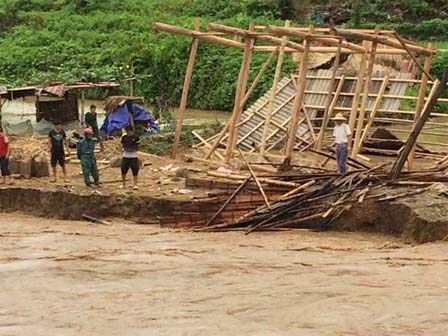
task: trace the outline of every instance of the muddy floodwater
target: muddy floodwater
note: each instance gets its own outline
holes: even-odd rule
[[[0,221],[0,335],[205,335],[376,335],[446,335],[448,328],[448,243],[415,246],[405,245],[393,238],[369,234],[345,233],[314,233],[302,230],[276,233],[261,233],[245,236],[241,233],[196,233],[161,229],[157,227],[128,224],[116,221],[110,226],[2,214]]]

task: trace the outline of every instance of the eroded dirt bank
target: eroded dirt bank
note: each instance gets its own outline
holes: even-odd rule
[[[120,218],[142,224],[159,224],[159,219],[168,217],[176,213],[185,213],[188,218],[190,212],[195,213],[201,218],[206,220],[212,216],[223,202],[201,198],[186,197],[182,198],[164,198],[132,193],[122,194],[110,192],[104,192],[98,193],[89,191],[85,192],[60,190],[45,188],[5,187],[0,189],[0,211],[7,212],[14,212],[18,211],[36,216],[61,219],[79,220],[86,214],[104,219],[111,218]],[[329,227],[334,230],[375,232],[400,237],[409,242],[425,243],[444,239],[448,234],[448,214],[447,197],[439,194],[435,189],[430,191],[403,199],[385,202],[366,201],[361,204],[355,204]],[[180,224],[176,227],[184,227]]]
[[[0,335],[56,335],[60,336],[83,335],[156,335],[160,336],[195,335],[262,335],[277,336],[314,335],[318,336],[351,335],[375,336],[386,335],[445,335],[447,326],[448,314],[448,244],[405,245],[392,238],[373,234],[294,231],[273,233],[256,233],[247,237],[238,232],[218,233],[196,233],[176,232],[151,226],[131,225],[117,221],[111,226],[98,226],[83,222],[69,222],[3,214],[0,219],[0,302]]]

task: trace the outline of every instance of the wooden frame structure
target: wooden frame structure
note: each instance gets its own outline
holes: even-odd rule
[[[294,27],[287,21],[284,26],[257,26],[253,23],[246,29],[211,23],[206,26],[206,31],[201,31],[197,21],[194,30],[156,22],[152,26],[153,30],[189,37],[193,39],[182,95],[180,111],[176,131],[176,140],[180,137],[184,112],[187,105],[188,93],[198,42],[204,41],[242,50],[243,54],[232,115],[221,133],[209,139],[200,139],[206,160],[216,157],[228,164],[238,153],[239,146],[253,134],[258,133],[252,148],[241,148],[250,152],[258,152],[263,156],[283,143],[283,158],[290,160],[295,149],[304,150],[311,147],[321,149],[329,129],[328,124],[334,113],[343,112],[349,116],[349,124],[354,134],[351,154],[354,158],[360,153],[372,127],[376,124],[399,125],[396,131],[405,134],[410,133],[413,125],[417,123],[425,103],[428,99],[427,92],[435,81],[430,74],[432,58],[436,51],[431,43],[425,48],[401,37],[394,30],[368,30],[304,27]],[[376,59],[383,55],[399,55],[410,58],[422,74],[421,78],[380,75],[375,71]],[[266,110],[264,114],[256,109],[249,113],[244,112],[247,102],[266,71],[272,64],[276,56],[277,60],[272,88],[259,103]],[[285,80],[280,77],[285,56],[294,53],[302,54],[298,74],[293,74],[288,85],[294,84],[294,94],[283,101],[276,100],[284,88]],[[313,53],[334,54],[330,76],[320,76],[309,72],[308,59]],[[362,55],[357,76],[344,75],[339,70],[341,55]],[[248,81],[252,55],[258,52],[271,53],[250,87]],[[307,100],[308,95],[319,95],[324,97],[324,103],[312,106]],[[309,89],[310,82],[324,80],[326,84],[324,89]],[[419,96],[409,96],[406,89],[411,85],[419,85]],[[408,100],[415,101],[415,110],[401,109],[402,102]],[[280,122],[273,117],[287,107],[289,114]],[[256,117],[258,121],[248,129],[242,126]],[[429,122],[425,125],[448,126],[442,122]],[[174,142],[172,157],[176,157],[178,141]],[[424,129],[422,134],[435,134]],[[412,163],[413,150],[408,157]],[[277,142],[273,144],[269,142],[272,138]],[[317,111],[324,111],[320,117]],[[442,115],[433,112],[432,116]],[[283,136],[275,138],[280,132]]]

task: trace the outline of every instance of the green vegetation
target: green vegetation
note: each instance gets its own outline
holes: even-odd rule
[[[153,135],[149,137],[142,137],[141,144],[142,150],[148,153],[163,156],[169,154],[172,149],[172,147],[174,140],[174,132],[164,132],[164,133]],[[183,131],[181,136],[180,147],[189,148],[194,144],[199,142],[197,138],[192,134],[192,130],[196,130],[206,139],[216,134],[222,130],[223,126],[219,121],[214,122],[210,122],[192,126],[192,125],[183,126]]]
[[[95,81],[104,80],[118,80],[128,76],[137,76],[137,95],[144,95],[150,103],[157,103],[162,106],[178,103],[191,40],[183,37],[154,33],[150,28],[151,22],[160,21],[192,28],[194,17],[203,17],[203,23],[211,21],[246,27],[252,19],[259,23],[280,23],[285,19],[291,19],[297,22],[310,23],[318,16],[325,22],[367,27],[380,24],[384,27],[392,27],[411,38],[448,40],[448,5],[446,1],[399,0],[391,1],[379,0],[366,2],[358,0],[313,1],[309,0],[82,0],[0,0],[0,84],[12,86],[57,80],[69,82],[79,80]],[[192,82],[190,106],[202,109],[231,110],[241,57],[241,51],[201,42]],[[442,52],[435,61],[434,74],[438,76],[448,63],[448,55]],[[255,93],[255,97],[268,90],[274,68],[263,80]],[[254,77],[268,55],[257,54],[254,59],[251,76]],[[285,75],[295,69],[295,65],[289,59],[284,68]],[[122,94],[128,92],[124,86]]]

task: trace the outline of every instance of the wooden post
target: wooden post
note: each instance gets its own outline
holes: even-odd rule
[[[246,91],[249,74],[251,58],[252,58],[252,51],[254,44],[254,38],[247,38],[245,44],[244,52],[240,70],[236,92],[233,112],[230,120],[229,129],[229,135],[228,139],[227,146],[226,158],[225,163],[229,163],[234,153],[235,148],[236,144],[236,139],[238,135],[238,129],[237,125],[239,121],[242,110],[241,106],[241,102],[244,96]],[[255,26],[253,22],[252,22],[249,29],[251,31],[255,31]]]
[[[181,136],[184,116],[186,109],[188,98],[189,91],[193,69],[198,47],[199,41],[198,39],[194,38],[191,45],[190,54],[185,77],[183,87],[180,105],[178,112],[176,126],[175,137],[172,149],[171,156],[172,160],[176,158]],[[199,31],[200,26],[200,22],[197,18],[194,23],[195,27],[195,31]]]
[[[276,68],[273,81],[272,89],[269,100],[269,108],[266,117],[262,137],[260,149],[260,153],[263,157],[266,148],[267,134],[268,133],[274,108],[274,104],[277,92],[278,85],[281,77],[281,73],[284,60],[285,50],[286,45],[288,41],[288,37],[283,35],[279,53]],[[290,22],[288,19],[285,23],[286,28],[290,26]]]
[[[335,59],[334,61],[332,75],[330,81],[329,90],[328,94],[326,98],[326,103],[322,123],[321,128],[315,143],[315,149],[321,149],[327,125],[331,116],[330,107],[332,103],[333,99],[333,91],[339,66],[341,51],[341,44],[339,44]],[[337,92],[335,95],[337,101],[338,94]],[[343,81],[340,81],[338,88],[339,90],[339,87]]]
[[[419,94],[416,107],[416,111],[414,117],[414,126],[419,119],[425,104],[426,93],[427,89],[428,81],[430,79],[427,75],[430,71],[432,66],[433,56],[431,55],[426,57],[424,66],[424,70],[422,74],[421,83],[419,91]],[[413,168],[412,167],[415,155],[415,145],[411,151],[408,158],[409,169]],[[434,50],[434,45],[431,41],[428,45],[428,50]]]
[[[83,125],[84,125],[85,121],[84,122],[85,105],[85,94],[84,90],[81,90],[81,105],[80,124]]]
[[[376,99],[375,103],[373,107],[366,126],[360,140],[360,144],[359,151],[361,151],[364,143],[367,137],[369,131],[373,123],[381,103],[389,82],[389,78],[390,77],[386,76],[383,81],[382,85]]]
[[[353,143],[352,157],[356,157],[359,152],[360,143],[363,127],[364,129],[364,123],[365,115],[367,108],[369,100],[369,96],[371,84],[371,80],[374,68],[376,53],[377,46],[377,42],[373,41],[371,46],[370,51],[369,63],[366,75],[364,86],[362,101],[356,128],[354,144]]]
[[[364,85],[364,79],[366,70],[367,58],[367,53],[363,53],[361,57],[360,67],[359,70],[358,77],[353,98],[352,106],[349,119],[349,126],[353,134],[355,130],[355,127],[358,114],[359,102],[360,97],[362,89]]]
[[[275,56],[278,52],[280,48],[278,48],[273,51],[265,62],[254,80],[251,85],[241,102],[241,109],[243,110],[245,105],[261,80],[263,76],[272,63],[273,60]]]
[[[291,160],[295,143],[299,117],[300,112],[304,103],[305,90],[306,82],[306,76],[308,64],[309,54],[310,53],[311,41],[305,38],[304,43],[304,51],[302,56],[302,60],[300,65],[299,74],[298,85],[296,94],[291,113],[291,120],[290,124],[288,137],[285,149],[285,157],[287,161]]]
[[[442,94],[445,88],[448,81],[448,72],[445,72],[442,81],[436,80],[433,85],[432,89],[429,95],[421,116],[414,125],[413,129],[407,140],[405,145],[399,156],[395,162],[389,176],[391,180],[397,179],[400,175],[403,168],[408,158],[409,154],[414,147],[418,137],[420,134],[433,109],[439,98]]]

